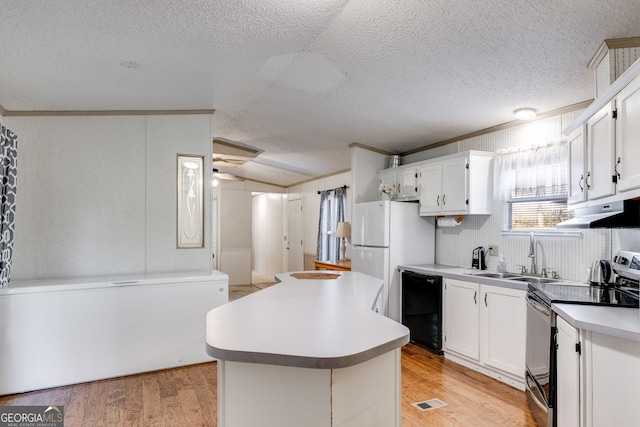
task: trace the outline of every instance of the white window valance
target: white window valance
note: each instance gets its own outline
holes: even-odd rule
[[[566,139],[533,146],[513,148],[502,150],[498,150],[494,159],[494,200],[505,200],[566,196],[567,192],[567,146]]]

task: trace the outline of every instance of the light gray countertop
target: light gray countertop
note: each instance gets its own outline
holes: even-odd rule
[[[325,369],[341,368],[358,364],[406,344],[409,340],[409,328],[371,310],[383,284],[381,280],[360,273],[330,271],[340,276],[336,279],[298,279],[285,272],[277,276],[280,283],[229,303],[210,311],[206,319],[206,345],[208,354],[221,360]]]
[[[147,273],[120,275],[111,275],[46,279],[25,279],[11,280],[8,287],[0,290],[0,296],[8,295],[34,293],[47,292],[70,291],[137,285],[153,285],[219,281],[228,282],[228,274],[215,270],[202,271],[171,272],[163,273]]]
[[[629,308],[598,306],[571,304],[552,304],[552,309],[570,324],[576,328],[608,335],[633,341],[640,342],[640,313],[638,309],[634,308]]]
[[[476,276],[472,274],[476,273],[480,273],[480,270],[461,267],[457,267],[435,264],[424,264],[420,265],[408,265],[398,266],[398,270],[406,270],[413,271],[418,273],[438,275],[447,278],[474,282],[477,283],[527,291],[528,282],[518,282],[510,280]]]
[[[575,304],[552,304],[552,309],[569,323],[576,328],[634,341],[640,341],[640,310],[633,308],[628,308],[582,305]],[[456,267],[434,264],[427,265],[415,265],[399,266],[399,270],[407,270],[419,273],[439,275],[443,277],[477,283],[523,290],[527,290],[528,282],[514,282],[507,279],[500,279],[474,276],[470,274],[480,272],[468,268]],[[580,284],[573,281],[563,281],[568,284]]]

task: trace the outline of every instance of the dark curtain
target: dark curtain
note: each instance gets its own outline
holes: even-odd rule
[[[15,219],[15,198],[16,192],[17,160],[17,136],[5,127],[0,125],[0,172],[1,176],[0,197],[0,288],[5,288],[9,286],[11,267],[14,235]]]

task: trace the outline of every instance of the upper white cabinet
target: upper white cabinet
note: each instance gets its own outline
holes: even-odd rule
[[[618,182],[618,191],[624,192],[633,189],[640,188],[640,76],[634,80],[621,91],[616,98],[617,114],[615,133],[616,137],[616,171]]]
[[[567,203],[573,204],[614,195],[616,191],[614,172],[615,146],[615,129],[614,108],[615,100],[601,108],[601,109],[583,125],[579,127],[568,136],[569,170],[569,187]]]
[[[407,166],[386,169],[379,172],[379,184],[385,184],[395,189],[394,200],[404,201],[418,200],[417,168],[415,167],[407,165]]]
[[[597,112],[592,118],[588,120],[586,125],[587,143],[587,168],[585,176],[585,182],[587,193],[587,199],[591,200],[608,196],[615,194],[614,169],[615,143],[615,128],[614,117],[612,112],[615,111],[615,100]]]
[[[594,202],[599,204],[640,197],[640,114],[640,61],[637,61],[599,98],[581,114],[579,118],[566,128],[564,132],[568,137],[569,151],[569,187],[568,204],[574,204]]]
[[[396,177],[398,190],[398,199],[417,200],[418,194],[417,171],[415,167],[411,167],[399,171],[396,173]]]
[[[385,185],[394,189],[397,189],[396,184],[396,172],[395,168],[393,169],[387,169],[379,171],[378,175],[379,177],[379,185]]]
[[[442,157],[423,162],[418,168],[420,215],[427,216],[431,215],[476,214],[491,214],[492,182],[491,168],[490,167],[493,153],[474,151],[461,153]]]
[[[587,200],[587,193],[585,181],[586,159],[585,126],[580,126],[567,137],[569,165],[568,171],[569,179],[567,203],[572,204],[583,202]]]

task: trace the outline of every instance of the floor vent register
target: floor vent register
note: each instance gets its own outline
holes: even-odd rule
[[[448,404],[440,400],[441,399],[433,398],[435,399],[426,400],[421,402],[413,403],[412,405],[422,412],[423,412],[439,408],[446,406],[448,406]]]

